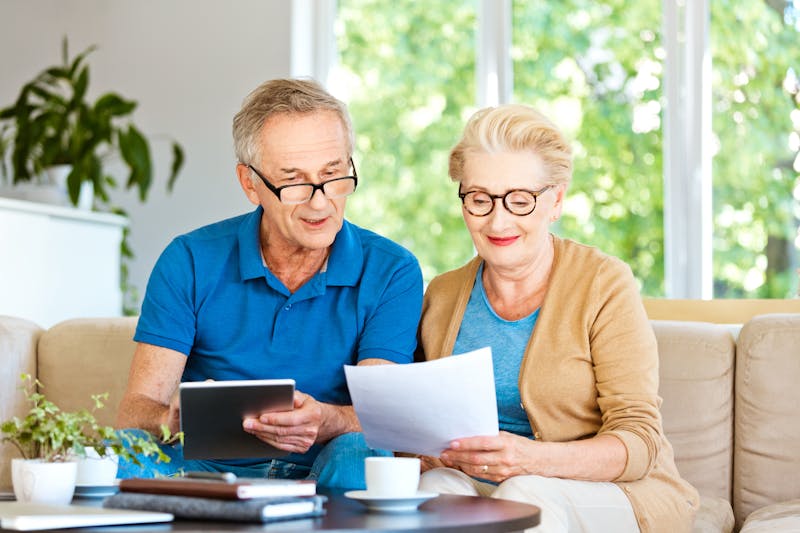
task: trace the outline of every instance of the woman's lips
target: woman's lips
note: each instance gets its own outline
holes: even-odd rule
[[[518,236],[512,236],[510,237],[487,237],[488,241],[492,244],[498,246],[508,246],[514,243],[518,238]]]

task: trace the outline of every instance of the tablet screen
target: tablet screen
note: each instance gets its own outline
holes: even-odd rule
[[[292,410],[295,381],[290,379],[270,380],[212,381],[181,383],[179,387],[181,430],[184,434],[184,459],[225,459],[270,458],[285,456],[288,452],[273,447],[243,430],[242,422],[245,417],[254,417],[265,412]]]

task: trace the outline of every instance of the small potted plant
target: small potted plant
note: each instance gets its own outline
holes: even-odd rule
[[[27,374],[22,374],[23,389],[30,407],[25,418],[12,417],[0,425],[2,441],[15,446],[22,457],[12,460],[12,482],[17,500],[41,503],[67,503],[72,499],[78,474],[78,459],[89,455],[99,458],[108,458],[116,462],[120,458],[140,464],[137,456],[155,456],[158,461],[169,462],[169,457],[164,454],[155,438],[146,433],[142,436],[125,432],[119,432],[110,427],[99,424],[93,413],[103,407],[108,394],[91,395],[93,405],[90,410],[84,409],[74,412],[64,412],[35,388],[44,388],[41,383]],[[161,437],[164,442],[182,438],[181,434],[171,435],[167,427],[163,425]]]
[[[116,180],[105,171],[104,164],[110,159],[120,158],[129,171],[126,188],[138,188],[140,200],[145,200],[153,178],[151,153],[147,139],[129,118],[137,106],[137,101],[127,99],[114,92],[104,93],[93,102],[88,100],[89,68],[85,63],[86,58],[96,47],[90,47],[72,59],[69,58],[67,40],[65,36],[62,47],[62,63],[45,69],[22,87],[15,102],[0,110],[0,161],[3,177],[8,181],[9,173],[6,161],[10,160],[12,185],[22,185],[38,181],[47,181],[48,169],[62,169],[49,174],[66,176],[66,190],[73,205],[78,205],[82,184],[90,184],[94,192],[88,196],[109,203],[108,190],[117,186]],[[167,186],[170,191],[183,162],[183,148],[172,140],[172,164]]]

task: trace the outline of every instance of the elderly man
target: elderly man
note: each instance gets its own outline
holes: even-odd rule
[[[194,470],[227,471],[250,477],[312,478],[324,487],[363,488],[363,457],[387,452],[367,449],[349,398],[342,366],[412,362],[421,305],[422,283],[420,268],[412,254],[395,243],[344,220],[346,198],[356,190],[358,179],[352,156],[353,134],[346,106],[313,81],[284,79],[265,82],[249,95],[232,123],[238,180],[246,196],[257,208],[253,212],[212,224],[176,238],[161,255],[151,275],[134,339],[138,342],[117,424],[122,428],[137,428],[157,433],[163,423],[173,431],[179,430],[179,408],[176,391],[181,381],[293,378],[297,384],[293,411],[265,413],[243,421],[244,430],[290,454],[278,460],[259,458],[223,461],[184,460],[179,447],[165,449],[173,460],[168,464],[121,465],[119,477],[141,476]]]

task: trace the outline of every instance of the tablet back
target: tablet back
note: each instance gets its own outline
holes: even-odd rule
[[[242,422],[245,417],[254,416],[264,412],[289,410],[293,409],[294,379],[269,380],[215,381],[181,383],[179,388],[181,428],[184,434],[184,445],[183,454],[185,459],[223,459],[272,458],[284,456],[289,453],[267,444],[242,429]]]

